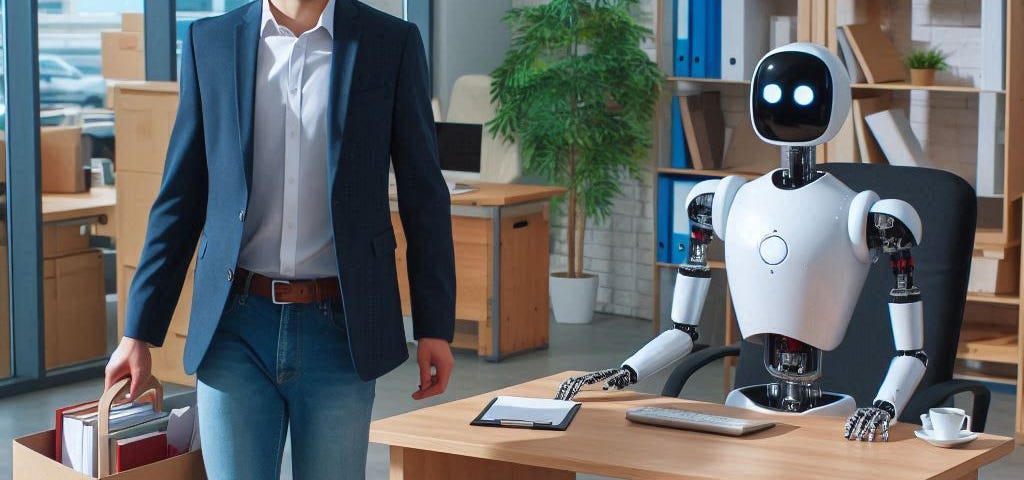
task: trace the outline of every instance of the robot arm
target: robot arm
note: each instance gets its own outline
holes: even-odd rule
[[[896,284],[890,293],[889,309],[895,343],[896,355],[891,362],[888,372],[871,407],[858,409],[848,420],[845,430],[845,438],[872,441],[880,428],[883,440],[887,440],[889,424],[896,419],[905,407],[925,372],[928,358],[923,350],[923,307],[920,290],[913,283],[914,262],[911,255],[911,249],[919,244],[922,232],[920,217],[911,205],[899,200],[883,200],[875,203],[870,210],[867,229],[868,247],[889,254]]]
[[[707,248],[717,232],[720,238],[725,230],[725,220],[728,216],[728,209],[736,192],[744,182],[740,177],[728,177],[721,180],[710,180],[698,183],[690,192],[685,204],[691,225],[691,236],[687,262],[679,267],[674,288],[671,315],[675,327],[662,333],[622,363],[620,367],[591,373],[567,379],[560,387],[556,399],[570,400],[585,386],[605,382],[605,389],[621,389],[641,381],[690,353],[694,343],[698,337],[697,328],[712,276],[706,258]],[[712,216],[716,220],[712,226]]]

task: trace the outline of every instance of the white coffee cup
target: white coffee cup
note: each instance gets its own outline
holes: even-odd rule
[[[949,440],[957,438],[964,427],[966,419],[966,430],[971,431],[971,418],[963,409],[955,408],[931,408],[928,414],[922,414],[921,418],[924,429],[931,432],[934,437],[941,440]]]

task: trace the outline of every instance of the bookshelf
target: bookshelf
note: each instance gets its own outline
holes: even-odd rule
[[[1020,203],[1024,189],[1024,142],[1006,141],[1007,133],[1024,129],[1024,68],[1014,65],[1014,53],[1024,52],[1024,0],[976,0],[980,9],[991,9],[993,5],[1005,4],[1001,25],[975,18],[986,41],[1002,36],[1002,56],[986,53],[982,68],[981,81],[971,81],[961,78],[947,84],[920,86],[902,82],[852,85],[854,96],[888,95],[894,99],[894,105],[910,113],[911,102],[922,97],[950,102],[962,102],[977,111],[978,124],[954,130],[955,135],[970,135],[977,129],[979,146],[987,139],[976,155],[993,174],[983,192],[980,169],[977,181],[985,205],[995,205],[998,210],[993,216],[998,224],[982,237],[979,230],[978,246],[988,249],[1019,249],[1024,230]],[[992,364],[999,368],[958,370],[958,377],[1012,385],[1017,387],[1015,429],[1019,443],[1024,443],[1024,380],[1024,351],[1019,347],[1024,340],[1024,311],[1021,307],[1024,288],[1024,269],[1019,264],[1010,266],[1020,271],[1019,287],[1015,293],[991,294],[969,293],[957,364],[975,366]],[[722,92],[722,96],[741,94],[745,96],[750,81],[674,76],[673,39],[673,0],[657,0],[656,34],[658,63],[668,76],[657,116],[652,184],[656,201],[661,176],[719,178],[730,175],[741,175],[751,180],[771,169],[727,168],[705,170],[671,167],[671,115],[679,115],[671,109],[673,95],[710,91]],[[854,23],[878,23],[891,36],[902,54],[910,49],[929,48],[930,38],[913,37],[914,22],[907,12],[912,3],[889,0],[790,0],[796,9],[797,41],[820,43],[837,52],[837,26]],[[657,334],[662,323],[661,276],[677,265],[659,260],[656,253],[652,263],[654,320],[651,333]],[[728,296],[726,292],[725,328],[727,344],[739,340]],[[831,142],[818,150],[818,162],[837,161],[838,144]],[[664,216],[655,211],[655,233]],[[724,262],[716,261],[712,266],[717,269],[725,268]],[[725,376],[727,384],[731,371],[727,362]],[[653,251],[658,252],[656,236]]]

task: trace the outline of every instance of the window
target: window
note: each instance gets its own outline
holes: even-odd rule
[[[9,299],[8,294],[8,284],[10,276],[8,264],[7,231],[6,212],[4,212],[3,218],[0,222],[0,381],[11,376],[13,358]],[[0,61],[0,161],[0,195],[6,200],[6,146],[4,140],[6,113],[6,78],[4,61]],[[2,60],[2,54],[6,53],[3,15],[3,8],[0,8],[0,60]],[[0,5],[4,5],[1,0]]]
[[[79,195],[83,203],[103,198],[114,199],[111,173],[116,162],[114,147],[114,113],[109,107],[110,95],[118,81],[144,79],[143,0],[63,0],[39,2],[38,10],[40,145],[42,202],[44,206],[42,254],[43,272],[43,309],[45,366],[47,370],[77,365],[104,359],[117,343],[115,268],[104,268],[112,263],[111,224],[101,225],[102,217],[69,203],[58,221],[45,207],[49,202],[70,194]]]

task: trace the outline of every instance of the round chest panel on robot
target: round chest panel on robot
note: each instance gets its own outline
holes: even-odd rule
[[[765,263],[769,265],[778,265],[784,261],[788,254],[788,246],[784,240],[778,235],[771,235],[762,240],[759,247],[760,256]]]

